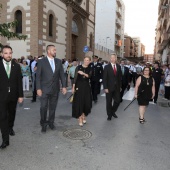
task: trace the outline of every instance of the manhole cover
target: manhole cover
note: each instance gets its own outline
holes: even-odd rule
[[[64,132],[63,131],[63,136],[70,139],[77,140],[89,139],[92,135],[93,134],[89,131],[81,129],[70,129],[72,130],[68,130]]]

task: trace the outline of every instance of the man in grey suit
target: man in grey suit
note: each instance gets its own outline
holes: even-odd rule
[[[56,49],[54,45],[48,45],[46,49],[48,55],[44,58],[39,60],[37,66],[36,79],[36,83],[37,93],[40,98],[41,105],[40,108],[40,114],[41,118],[40,123],[42,127],[42,132],[46,132],[47,125],[49,125],[49,126],[52,130],[55,129],[54,123],[56,106],[57,106],[59,92],[60,90],[60,81],[61,79],[62,89],[62,93],[65,95],[67,91],[63,68],[60,60],[56,58]],[[49,112],[48,121],[47,120],[47,111],[49,108]]]

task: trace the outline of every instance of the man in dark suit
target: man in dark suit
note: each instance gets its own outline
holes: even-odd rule
[[[109,64],[105,66],[103,76],[103,84],[106,95],[106,107],[108,118],[107,120],[110,121],[112,117],[112,116],[116,118],[117,118],[117,115],[115,113],[117,110],[121,100],[120,96],[121,84],[122,74],[120,65],[116,64],[117,59],[117,55],[115,54],[111,54],[110,61],[110,63]],[[113,103],[112,101],[114,100],[114,104],[111,103]]]
[[[103,75],[103,69],[102,64],[98,62],[98,56],[94,55],[96,56],[93,56],[93,61],[94,62],[90,63],[89,67],[91,67],[93,72],[92,73],[91,80],[90,78],[92,92],[93,100],[96,104],[98,99],[97,96],[100,92],[100,87],[101,87],[100,85],[102,81]]]
[[[61,60],[60,60],[54,57],[56,57],[56,49],[54,45],[48,45],[46,49],[47,53],[47,57],[44,58],[39,60],[37,65],[36,80],[37,95],[40,96],[40,103],[41,101],[40,112],[41,118],[40,123],[42,127],[42,132],[46,132],[46,128],[48,124],[49,126],[52,130],[55,129],[54,123],[56,106],[57,106],[58,97],[60,89],[60,81],[61,79],[62,89],[62,93],[66,95],[67,90],[66,89],[66,85],[63,68],[62,65]],[[49,106],[49,113],[48,122],[47,119],[47,112]]]
[[[16,134],[13,130],[14,123],[16,111],[17,101],[22,104],[23,98],[22,75],[20,65],[18,64],[14,61],[12,61],[12,48],[9,46],[3,46],[2,51],[2,56],[3,58],[0,62],[0,127],[2,135],[2,139],[3,141],[1,146],[0,147],[2,149],[6,148],[9,144],[9,135],[13,136]]]
[[[160,67],[159,69],[159,63],[157,62],[155,62],[154,67],[152,71],[152,77],[154,78],[155,84],[155,96],[153,100],[154,104],[157,104],[158,94],[160,86],[161,80],[162,75],[163,77],[163,71]]]
[[[126,66],[125,68],[125,61],[123,60],[121,60],[120,67],[121,65],[122,77],[122,86],[120,94],[121,96],[121,101],[122,103],[123,99],[122,100],[123,96],[125,90],[128,86],[129,85],[130,87],[129,74],[129,70]]]

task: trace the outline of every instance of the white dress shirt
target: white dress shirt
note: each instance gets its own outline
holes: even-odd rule
[[[55,70],[55,62],[53,57],[53,59],[47,56],[48,61],[49,61],[51,67],[51,61],[53,61],[54,67],[54,72]]]

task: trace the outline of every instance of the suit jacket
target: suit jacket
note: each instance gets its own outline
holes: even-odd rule
[[[93,68],[92,69],[92,72],[91,81],[98,81],[99,83],[99,80],[103,78],[103,69],[102,64],[97,62],[97,63],[95,66],[94,63],[90,63],[89,67]]]
[[[60,90],[60,81],[61,79],[62,87],[66,87],[66,83],[65,79],[64,72],[62,65],[61,60],[54,58],[55,66],[55,72],[53,73],[52,69],[47,57],[44,58],[39,60],[37,64],[36,79],[36,88],[37,90],[40,89],[42,90],[43,94],[57,94]]]
[[[19,97],[23,97],[23,92],[22,79],[22,75],[20,65],[15,62],[16,61],[11,61],[11,69],[10,78],[8,78],[3,62],[3,60],[0,60],[0,101],[2,102],[10,99],[12,101],[17,101]],[[10,93],[9,91],[10,88]]]
[[[124,66],[124,74],[122,74],[122,85],[127,86],[129,82],[129,69],[128,68]]]
[[[103,83],[104,89],[108,89],[110,91],[119,90],[121,87],[122,73],[120,65],[116,64],[117,70],[116,77],[114,74],[113,68],[110,62],[109,64],[105,66],[103,76]]]

